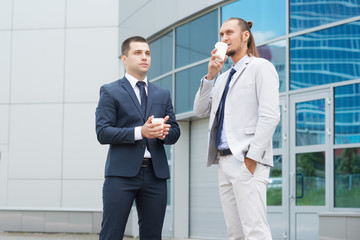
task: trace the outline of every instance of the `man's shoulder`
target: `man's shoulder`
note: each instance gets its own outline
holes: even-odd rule
[[[112,82],[108,83],[102,85],[101,88],[102,89],[110,90],[116,88],[120,86],[122,81],[123,81],[123,79],[119,79]]]
[[[258,57],[256,57],[252,56],[251,59],[250,63],[252,64],[263,65],[273,65],[270,61],[264,58]]]
[[[169,91],[167,88],[160,86],[152,82],[147,83],[150,85],[151,85],[151,86],[153,90],[158,92],[161,93],[168,93]]]

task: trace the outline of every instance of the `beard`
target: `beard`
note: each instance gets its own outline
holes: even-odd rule
[[[231,50],[227,52],[227,55],[230,57],[235,55],[236,51],[235,50]]]

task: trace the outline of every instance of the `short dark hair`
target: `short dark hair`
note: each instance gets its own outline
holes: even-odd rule
[[[148,44],[147,40],[144,38],[140,36],[132,36],[134,37],[130,37],[123,41],[121,49],[122,53],[122,55],[123,55],[127,56],[128,54],[129,49],[130,51],[130,43],[133,42],[144,42]]]

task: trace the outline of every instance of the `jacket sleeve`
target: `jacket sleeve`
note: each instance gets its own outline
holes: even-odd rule
[[[279,80],[278,75],[274,67],[270,62],[266,60],[260,64],[256,76],[256,93],[258,101],[258,119],[257,123],[254,137],[250,145],[250,147],[245,157],[247,157],[260,162],[265,153],[266,148],[271,144],[272,138],[275,131],[277,125],[280,119],[279,100]]]
[[[117,115],[117,109],[118,105],[105,86],[102,86],[100,90],[100,97],[96,111],[96,132],[98,141],[102,144],[128,144],[135,143],[134,127],[129,128],[125,128],[117,127],[116,123]]]
[[[168,90],[168,95],[166,107],[166,112],[165,116],[169,116],[169,118],[167,122],[167,124],[170,124],[171,126],[168,134],[163,141],[164,144],[175,144],[179,138],[180,136],[180,129],[178,123],[177,123],[170,95],[170,93]]]
[[[202,77],[199,89],[196,94],[194,102],[193,111],[194,115],[201,118],[207,117],[209,116],[211,111],[212,95],[213,87],[215,80],[209,81],[205,80],[205,77]]]

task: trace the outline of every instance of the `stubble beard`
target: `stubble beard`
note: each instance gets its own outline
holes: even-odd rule
[[[228,57],[230,57],[234,56],[237,52],[241,51],[243,47],[240,45],[240,48],[236,50],[229,50],[227,53]],[[240,42],[243,42],[243,38],[241,34],[240,38]]]
[[[235,50],[230,50],[232,51],[227,52],[227,55],[230,57],[234,56],[236,52]]]

